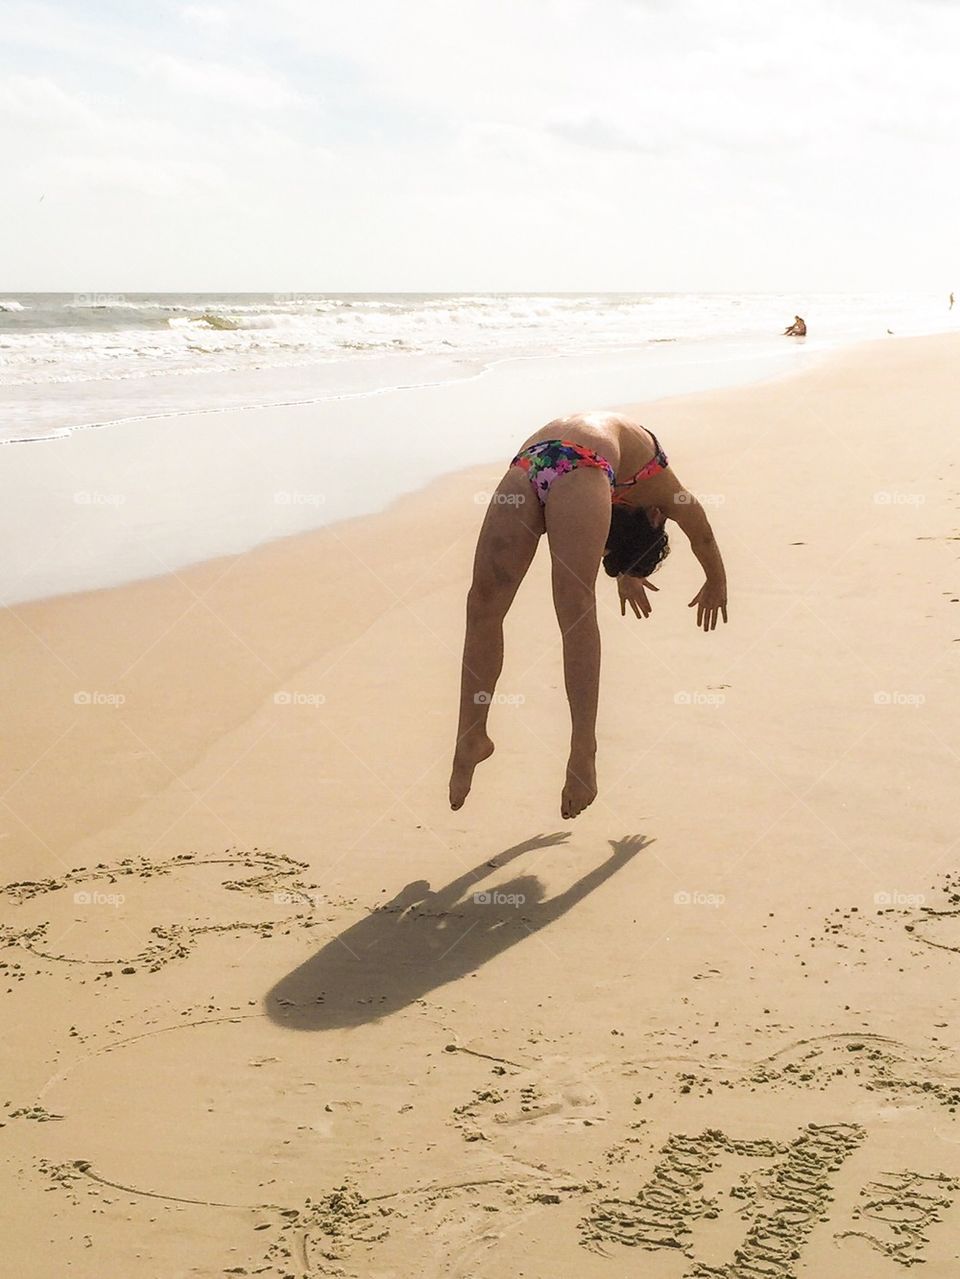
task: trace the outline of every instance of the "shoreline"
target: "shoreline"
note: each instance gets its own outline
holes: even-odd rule
[[[644,370],[620,354],[587,358],[537,356],[499,361],[464,377],[348,394],[345,399],[289,400],[278,420],[274,406],[210,408],[163,415],[168,425],[145,436],[158,417],[146,414],[28,442],[51,444],[51,450],[5,451],[6,467],[0,479],[0,531],[11,543],[27,523],[46,546],[37,556],[36,543],[0,584],[0,598],[14,604],[122,585],[250,550],[256,546],[387,509],[393,501],[465,466],[488,464],[490,456],[507,453],[536,420],[548,420],[573,404],[635,404],[634,384],[645,377],[653,392],[643,400],[650,407],[684,396],[767,384],[798,376],[890,339],[810,350],[799,346],[746,360],[683,361]],[[358,488],[353,433],[366,437],[365,454],[372,458]],[[388,412],[364,408],[366,400],[396,395]],[[277,477],[273,494],[264,494],[264,470]],[[769,359],[781,366],[773,373],[762,368]],[[125,535],[119,548],[111,526]],[[656,394],[658,376],[667,393]]]
[[[809,360],[809,364],[778,370],[772,374],[748,373],[732,382],[705,383],[694,390],[719,389],[728,385],[746,385],[803,371],[811,363],[892,338],[947,337],[954,329],[936,331],[812,340],[805,337],[787,347],[776,337],[761,342],[758,338],[656,338],[637,343],[560,352],[463,353],[454,357],[427,352],[393,356],[371,355],[369,365],[450,363],[470,367],[472,371],[412,381],[377,381],[375,385],[335,386],[319,393],[304,392],[292,398],[240,400],[234,403],[194,403],[171,409],[142,411],[110,417],[66,423],[40,433],[0,438],[0,446],[58,441],[80,432],[174,418],[284,408],[294,408],[470,382],[484,377],[500,367],[553,360],[581,362],[593,359],[622,359],[654,354],[653,347],[673,346],[686,357],[677,366],[701,368],[738,363],[759,368],[766,362]],[[195,380],[206,383],[252,380],[282,377],[289,380],[327,373],[359,374],[364,365],[334,360],[309,364],[252,366],[251,370],[182,370],[176,373],[155,372],[136,377],[0,384],[0,396],[10,393],[12,398],[55,392],[83,399],[79,392],[104,386],[127,389],[171,381],[175,385]],[[682,388],[646,397],[660,399],[688,393]],[[654,373],[663,372],[662,367],[654,366]]]
[[[628,346],[611,351],[586,351],[561,355],[546,353],[504,356],[487,360],[479,357],[464,359],[462,363],[479,365],[474,371],[454,377],[420,381],[393,383],[366,389],[333,391],[326,394],[292,399],[242,402],[225,406],[189,406],[174,410],[138,413],[112,419],[83,422],[61,427],[45,434],[0,439],[0,446],[52,442],[66,438],[76,432],[104,430],[121,426],[181,417],[202,416],[227,412],[242,413],[257,410],[304,407],[355,399],[368,399],[400,392],[466,384],[488,375],[499,367],[559,359],[578,362],[602,356],[621,358],[635,353]],[[781,352],[771,351],[751,356],[750,360],[780,360],[785,358]],[[693,360],[683,362],[698,367],[728,364],[727,360]],[[816,356],[828,356],[845,345],[840,343],[817,351]],[[750,384],[767,378],[749,378]],[[795,371],[791,368],[781,375],[787,376]],[[675,339],[660,339],[664,344]],[[71,388],[84,385],[70,383]]]

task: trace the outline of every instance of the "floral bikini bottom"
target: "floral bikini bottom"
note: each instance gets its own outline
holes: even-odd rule
[[[600,468],[606,474],[612,490],[632,485],[641,479],[647,478],[666,468],[668,460],[658,440],[653,436],[656,449],[655,457],[632,477],[617,486],[614,470],[604,457],[587,447],[565,440],[549,440],[538,442],[524,449],[513,458],[511,464],[525,471],[541,502],[544,505],[551,486],[558,477],[580,467]]]

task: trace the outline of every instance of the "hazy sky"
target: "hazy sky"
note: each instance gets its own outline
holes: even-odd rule
[[[60,0],[51,4],[5,0],[0,8],[0,139],[3,177],[1,293],[32,289],[471,290],[944,289],[960,286],[960,4],[946,0],[588,0],[150,0]]]

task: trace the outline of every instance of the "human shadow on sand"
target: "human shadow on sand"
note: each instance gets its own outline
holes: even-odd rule
[[[325,945],[318,953],[281,980],[265,997],[265,1010],[272,1019],[291,1029],[320,1030],[360,1025],[397,1012],[430,991],[478,970],[488,960],[552,923],[598,887],[652,841],[638,835],[610,841],[612,855],[562,893],[545,900],[545,887],[534,874],[521,874],[473,894],[471,888],[522,854],[564,843],[568,834],[538,835],[498,854],[433,893],[425,880],[410,882],[393,900],[377,908]]]

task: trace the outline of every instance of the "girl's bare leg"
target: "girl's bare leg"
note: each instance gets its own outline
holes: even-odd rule
[[[555,480],[546,505],[546,525],[552,560],[552,584],[555,609],[562,636],[565,686],[571,714],[571,745],[560,809],[564,819],[574,818],[596,798],[596,728],[600,665],[600,637],[597,623],[595,591],[596,579],[610,525],[610,491],[607,479],[599,470],[583,468]]]
[[[503,621],[534,556],[544,526],[543,510],[525,474],[517,468],[509,470],[491,500],[477,543],[472,583],[468,594],[457,739],[449,787],[451,808],[459,810],[469,792],[475,767],[493,753],[494,745],[487,733],[487,715],[503,664]]]

